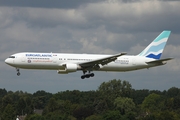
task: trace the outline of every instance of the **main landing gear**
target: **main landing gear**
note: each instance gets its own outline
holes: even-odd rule
[[[90,73],[90,72],[89,70],[89,74],[84,74],[88,71],[83,71],[84,75],[81,76],[81,79],[92,77],[94,77],[94,73]]]
[[[20,76],[20,69],[18,68],[16,68],[17,74],[17,76]]]

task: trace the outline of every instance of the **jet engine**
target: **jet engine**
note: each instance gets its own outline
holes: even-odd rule
[[[77,64],[67,63],[62,65],[63,67],[63,68],[58,70],[58,72],[57,70],[58,74],[67,74],[71,72],[76,72],[79,68],[80,70],[80,66]]]

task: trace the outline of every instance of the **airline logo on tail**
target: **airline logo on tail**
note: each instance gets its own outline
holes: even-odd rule
[[[139,55],[140,56],[144,56],[150,58],[156,59],[160,59],[161,56],[167,41],[170,35],[171,31],[163,31],[156,39],[143,50]]]

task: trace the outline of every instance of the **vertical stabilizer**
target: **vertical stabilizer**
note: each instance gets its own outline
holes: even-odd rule
[[[154,40],[154,41],[149,44],[138,56],[144,56],[150,58],[156,59],[160,59],[161,56],[165,46],[170,35],[171,31],[164,31],[155,39]]]

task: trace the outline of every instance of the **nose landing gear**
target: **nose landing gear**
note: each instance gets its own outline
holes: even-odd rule
[[[17,76],[20,76],[20,69],[18,68],[16,68],[17,74]]]

